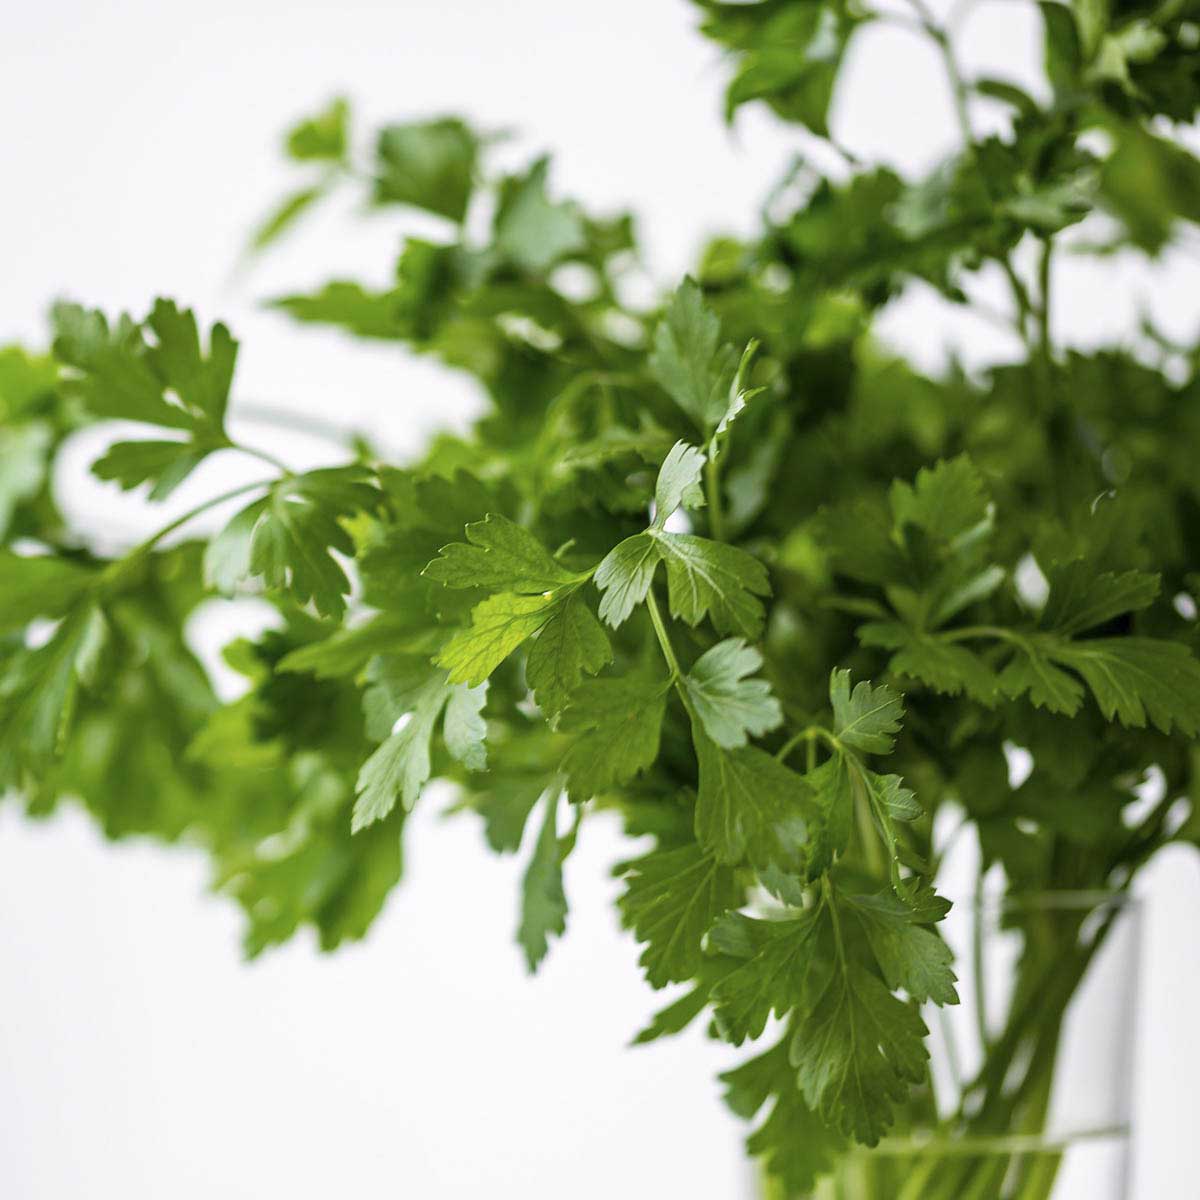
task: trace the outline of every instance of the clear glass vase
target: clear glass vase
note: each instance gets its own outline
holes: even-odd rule
[[[913,1107],[937,1118],[909,1115],[878,1148],[855,1151],[815,1193],[816,1200],[1128,1200],[1133,1051],[1140,942],[1139,904],[1125,893],[1063,893],[984,899],[957,905],[941,927],[959,965],[961,1005],[924,1013],[931,1035],[932,1074],[927,1094]]]

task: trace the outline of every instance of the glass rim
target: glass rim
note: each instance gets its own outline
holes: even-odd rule
[[[1079,912],[1109,909],[1136,910],[1142,906],[1142,899],[1127,888],[1100,889],[1045,889],[1026,892],[1005,892],[991,889],[957,899],[951,894],[954,908],[976,912],[1052,911],[1070,911]]]

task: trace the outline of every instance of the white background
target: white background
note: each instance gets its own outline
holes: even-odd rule
[[[307,936],[247,967],[239,961],[237,913],[205,894],[205,862],[191,850],[106,844],[77,812],[32,826],[8,806],[0,815],[0,1195],[18,1200],[374,1196],[748,1196],[738,1124],[722,1110],[713,1074],[737,1057],[694,1036],[630,1052],[624,1045],[657,1004],[636,971],[636,947],[615,927],[608,867],[625,849],[606,825],[588,826],[568,869],[570,932],[531,982],[511,942],[518,866],[488,856],[474,820],[440,821],[437,796],[427,796],[408,829],[408,877],[365,944],[320,958]],[[44,307],[58,294],[140,313],[164,291],[230,323],[243,342],[236,397],[313,412],[381,432],[400,454],[417,447],[432,427],[463,422],[478,404],[470,384],[389,347],[359,347],[329,332],[301,332],[255,307],[259,298],[339,275],[386,281],[404,218],[353,219],[353,200],[336,201],[284,249],[250,271],[232,271],[247,229],[294,179],[277,155],[278,131],[340,90],[353,97],[361,125],[449,110],[523,134],[509,154],[556,150],[555,185],[599,209],[634,206],[654,278],[667,283],[688,264],[706,231],[750,228],[758,199],[792,151],[813,149],[803,137],[749,113],[731,134],[718,121],[723,69],[683,0],[498,1],[81,2],[9,6],[0,44],[0,339],[42,340]],[[1194,1018],[1200,987],[1195,926],[1200,870],[1182,851],[1156,862],[1144,879],[1149,904],[1139,1059],[1136,1200],[1182,1200],[1195,1194],[1200,1053]],[[879,28],[859,36],[840,96],[834,132],[855,152],[917,171],[953,141],[947,94],[935,60],[903,31]],[[1070,265],[1056,277],[1055,323],[1060,337],[1089,344],[1122,334],[1143,301],[1176,333],[1195,334],[1195,260],[1177,256],[1152,273],[1128,261]],[[948,317],[931,297],[916,292],[884,318],[891,340],[931,365],[954,343],[975,363],[1014,348],[985,324]],[[967,61],[1029,79],[1039,54],[1031,8],[984,3],[962,34]],[[149,526],[138,501],[73,484],[62,498],[103,544],[122,545]],[[212,612],[196,632],[206,651],[250,611]],[[228,463],[201,474],[178,503],[190,502],[248,466]],[[283,449],[307,463],[329,453],[299,441]],[[96,451],[86,440],[65,465],[75,475]]]

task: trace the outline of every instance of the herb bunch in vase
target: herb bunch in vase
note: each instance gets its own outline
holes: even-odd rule
[[[295,321],[403,347],[475,378],[487,410],[465,435],[438,435],[418,462],[390,462],[368,435],[340,441],[340,465],[306,471],[228,432],[239,403],[235,335],[165,298],[130,316],[59,303],[46,347],[0,350],[0,785],[33,815],[81,802],[108,835],[198,841],[212,856],[215,886],[243,907],[251,955],[314,926],[325,950],[364,936],[401,876],[405,820],[433,779],[447,780],[496,853],[525,855],[516,941],[534,971],[569,922],[562,866],[594,820],[619,821],[631,839],[618,905],[662,1006],[636,1041],[668,1037],[697,1022],[730,1047],[722,1084],[767,1196],[852,1200],[1120,1200],[1124,1193],[1138,871],[1167,844],[1200,844],[1198,789],[1200,551],[1200,343],[1179,344],[1147,323],[1123,345],[1082,352],[1057,344],[1051,318],[1056,267],[1064,255],[1162,254],[1200,220],[1200,163],[1173,134],[1200,106],[1200,3],[1042,3],[1046,84],[1041,94],[960,68],[954,37],[970,3],[943,22],[920,1],[885,8],[849,0],[704,1],[699,27],[728,53],[727,119],[756,104],[837,152],[827,121],[843,57],[862,28],[889,21],[932,46],[944,68],[962,143],[923,179],[844,156],[833,176],[798,158],[766,201],[754,236],[714,238],[687,277],[648,308],[627,300],[638,251],[632,216],[595,213],[555,192],[546,158],[510,174],[495,168],[490,134],[445,115],[362,133],[340,98],[287,133],[298,181],[253,238],[260,254],[336,190],[385,212],[421,210],[442,233],[406,237],[387,288],[344,279],[272,302]],[[59,447],[89,423],[138,422],[90,467],[96,477],[160,503],[210,456],[257,456],[262,477],[212,496],[120,555],[103,555],[63,517],[49,483]],[[915,282],[1012,330],[1022,356],[985,370],[924,373],[875,336],[874,321]],[[190,614],[210,596],[261,596],[275,608],[274,628],[225,650],[247,690],[224,704],[185,636]],[[979,108],[1004,116],[1001,133],[976,133]],[[1004,281],[1002,307],[979,300],[984,279]]]

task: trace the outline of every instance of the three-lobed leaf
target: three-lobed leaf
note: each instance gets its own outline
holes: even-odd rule
[[[765,680],[746,678],[762,667],[762,655],[738,637],[719,642],[699,658],[683,680],[688,695],[706,733],[718,746],[728,749],[746,745],[749,736],[759,736],[779,726],[784,718],[778,701],[772,696],[769,683]]]

